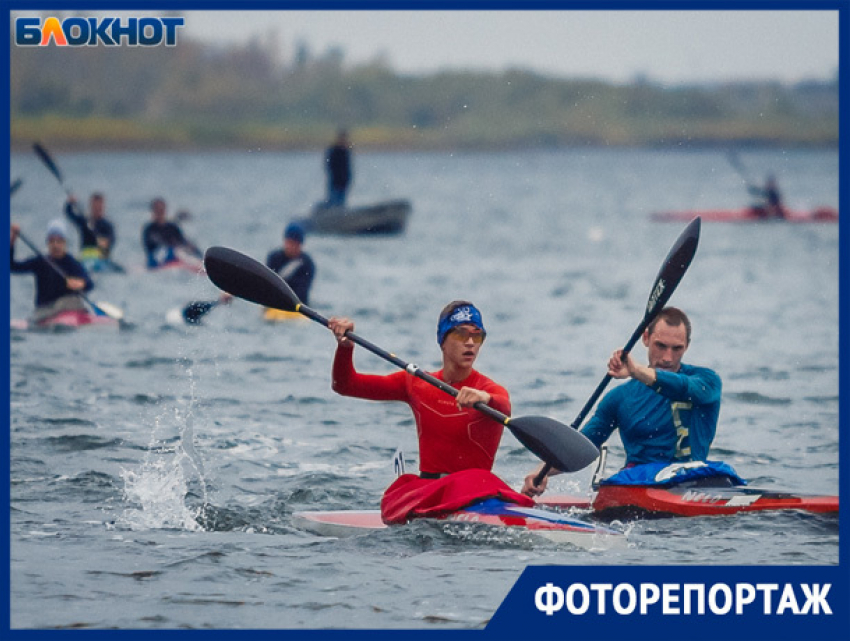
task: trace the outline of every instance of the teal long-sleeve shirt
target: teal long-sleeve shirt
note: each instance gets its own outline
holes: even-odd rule
[[[713,370],[682,364],[677,374],[658,369],[656,383],[651,387],[633,379],[606,393],[593,416],[581,432],[600,447],[618,428],[625,449],[627,466],[655,462],[705,461],[715,435],[721,400],[721,379]]]

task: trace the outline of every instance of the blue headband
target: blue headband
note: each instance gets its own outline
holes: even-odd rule
[[[462,305],[453,309],[450,314],[440,320],[438,324],[437,333],[437,341],[441,346],[447,334],[453,329],[461,325],[469,324],[479,328],[486,337],[486,331],[484,327],[481,315],[478,309],[473,305]]]

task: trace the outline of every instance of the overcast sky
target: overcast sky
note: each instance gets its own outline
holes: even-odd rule
[[[501,69],[511,66],[535,70],[547,74],[601,78],[625,82],[641,74],[655,81],[678,82],[771,78],[794,82],[804,78],[831,79],[838,69],[838,11],[609,11],[256,11],[229,11],[186,12],[185,35],[219,43],[243,42],[252,37],[268,38],[274,32],[283,56],[291,60],[296,41],[305,41],[316,56],[337,45],[344,51],[346,64],[370,61],[381,54],[397,72],[422,73],[444,68]]]

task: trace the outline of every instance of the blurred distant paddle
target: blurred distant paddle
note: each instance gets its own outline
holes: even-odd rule
[[[14,195],[22,185],[23,181],[21,178],[17,178],[16,180],[11,183],[11,186],[10,197]]]
[[[204,262],[208,276],[215,285],[233,295],[266,307],[297,312],[327,327],[328,320],[301,302],[286,282],[276,273],[261,263],[234,250],[222,247],[212,247],[206,251]],[[548,464],[566,471],[579,471],[598,457],[598,449],[582,434],[548,417],[536,416],[512,418],[483,403],[479,402],[473,407],[487,416],[509,428],[521,443]],[[454,397],[459,393],[457,389],[422,370],[416,365],[408,363],[349,331],[345,334],[348,339],[387,361]]]
[[[192,301],[183,308],[181,313],[182,317],[187,324],[200,324],[202,320],[209,312],[220,304],[220,300],[212,301]]]
[[[748,190],[758,189],[757,185],[752,181],[750,175],[739,156],[737,152],[733,150],[729,150],[726,155],[727,158],[730,164],[736,171],[742,179]]]
[[[39,143],[37,142],[33,144],[33,150],[46,167],[54,176],[65,191],[67,195],[71,196],[71,190],[66,186],[63,175],[57,164],[47,150]]]
[[[54,159],[44,146],[37,142],[33,144],[33,150],[46,167],[52,173],[66,193],[70,199],[72,195],[72,191],[66,184],[62,173]],[[124,267],[103,255],[100,271],[123,273],[126,271]],[[87,220],[86,225],[92,234],[96,235],[96,233]],[[79,214],[82,215],[77,206],[76,201],[71,204]]]
[[[628,354],[646,329],[662,310],[672,295],[688,268],[697,250],[702,220],[697,216],[682,232],[669,252],[653,284],[645,310],[644,317],[623,349],[623,354]],[[574,430],[578,430],[587,415],[612,378],[607,372],[604,377],[571,425]],[[543,467],[534,480],[534,485],[539,485],[553,466],[547,465]]]

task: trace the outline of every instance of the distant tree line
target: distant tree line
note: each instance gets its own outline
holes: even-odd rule
[[[98,146],[193,147],[246,146],[287,149],[310,148],[324,144],[338,127],[349,128],[358,147],[391,148],[484,148],[586,145],[838,145],[838,79],[788,85],[773,81],[681,86],[666,86],[643,79],[625,85],[590,79],[556,78],[521,69],[493,73],[449,71],[417,76],[395,73],[385,59],[348,67],[339,48],[314,58],[301,42],[290,64],[282,64],[272,44],[259,41],[243,46],[224,48],[182,37],[176,47],[16,47],[10,39],[10,99],[12,146],[29,144],[34,136],[65,146]]]

